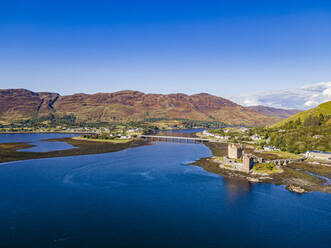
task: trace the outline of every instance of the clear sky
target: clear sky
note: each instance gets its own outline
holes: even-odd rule
[[[0,88],[25,88],[36,91],[53,91],[61,94],[107,92],[129,89],[153,93],[168,93],[183,92],[188,94],[206,92],[220,96],[232,95],[238,93],[295,88],[312,83],[331,80],[331,1],[327,0],[200,0],[152,0],[80,1],[60,0],[0,0]]]

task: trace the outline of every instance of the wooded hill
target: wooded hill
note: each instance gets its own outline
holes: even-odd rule
[[[264,139],[270,139],[269,145],[277,147],[284,151],[288,151],[294,153],[303,153],[309,150],[317,150],[331,152],[331,101],[328,101],[314,108],[297,114],[268,128],[257,128],[256,132],[260,134]],[[262,146],[267,144],[268,143],[262,144]]]

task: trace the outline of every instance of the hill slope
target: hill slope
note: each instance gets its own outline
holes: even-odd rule
[[[288,123],[292,121],[294,122],[298,120],[300,118],[301,122],[302,121],[310,117],[317,117],[321,115],[319,114],[323,114],[325,116],[330,116],[331,114],[331,101],[329,101],[324,103],[323,103],[316,107],[306,111],[302,112],[300,112],[288,118],[273,125],[272,127],[279,127],[283,126]],[[330,119],[327,123],[327,124],[331,124]]]
[[[221,121],[228,124],[237,125],[241,124],[248,125],[262,125],[274,123],[277,118],[267,116],[223,98],[204,93],[192,95],[180,94],[170,94],[166,95],[158,94],[147,94],[136,91],[122,91],[113,93],[81,94],[62,96],[56,93],[48,93],[46,92],[38,93],[23,89],[11,89],[7,90],[0,90],[0,122],[9,122],[48,115],[52,113],[58,115],[75,115],[78,121],[91,122],[136,121],[152,118],[178,119],[183,119],[213,121]]]
[[[307,151],[316,150],[331,152],[331,101],[328,101],[314,108],[297,114],[268,128],[263,128],[260,134],[270,139],[268,145],[277,147],[284,151],[287,151],[293,153],[303,153]]]

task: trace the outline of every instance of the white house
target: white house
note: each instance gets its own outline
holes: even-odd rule
[[[322,151],[308,151],[304,154],[307,158],[311,158],[321,160],[331,161],[331,153]]]
[[[264,148],[264,151],[280,151],[280,149],[275,147],[267,146],[262,147]]]
[[[258,136],[260,135],[255,134],[250,137],[250,138],[255,141],[263,140],[262,139],[262,137]]]
[[[144,130],[141,128],[133,128],[135,129],[129,129],[125,131],[127,132],[138,132]]]
[[[248,131],[248,128],[244,127],[243,127],[239,128],[240,133],[241,132],[245,132]]]
[[[129,135],[124,135],[119,137],[121,138],[119,139],[130,139],[132,137]]]
[[[212,137],[216,136],[214,134],[207,132],[209,131],[204,130],[202,133],[204,136]]]

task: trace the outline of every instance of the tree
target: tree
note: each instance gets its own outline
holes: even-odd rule
[[[301,126],[302,122],[301,123],[301,118],[298,118],[295,122],[295,127],[297,128]]]

